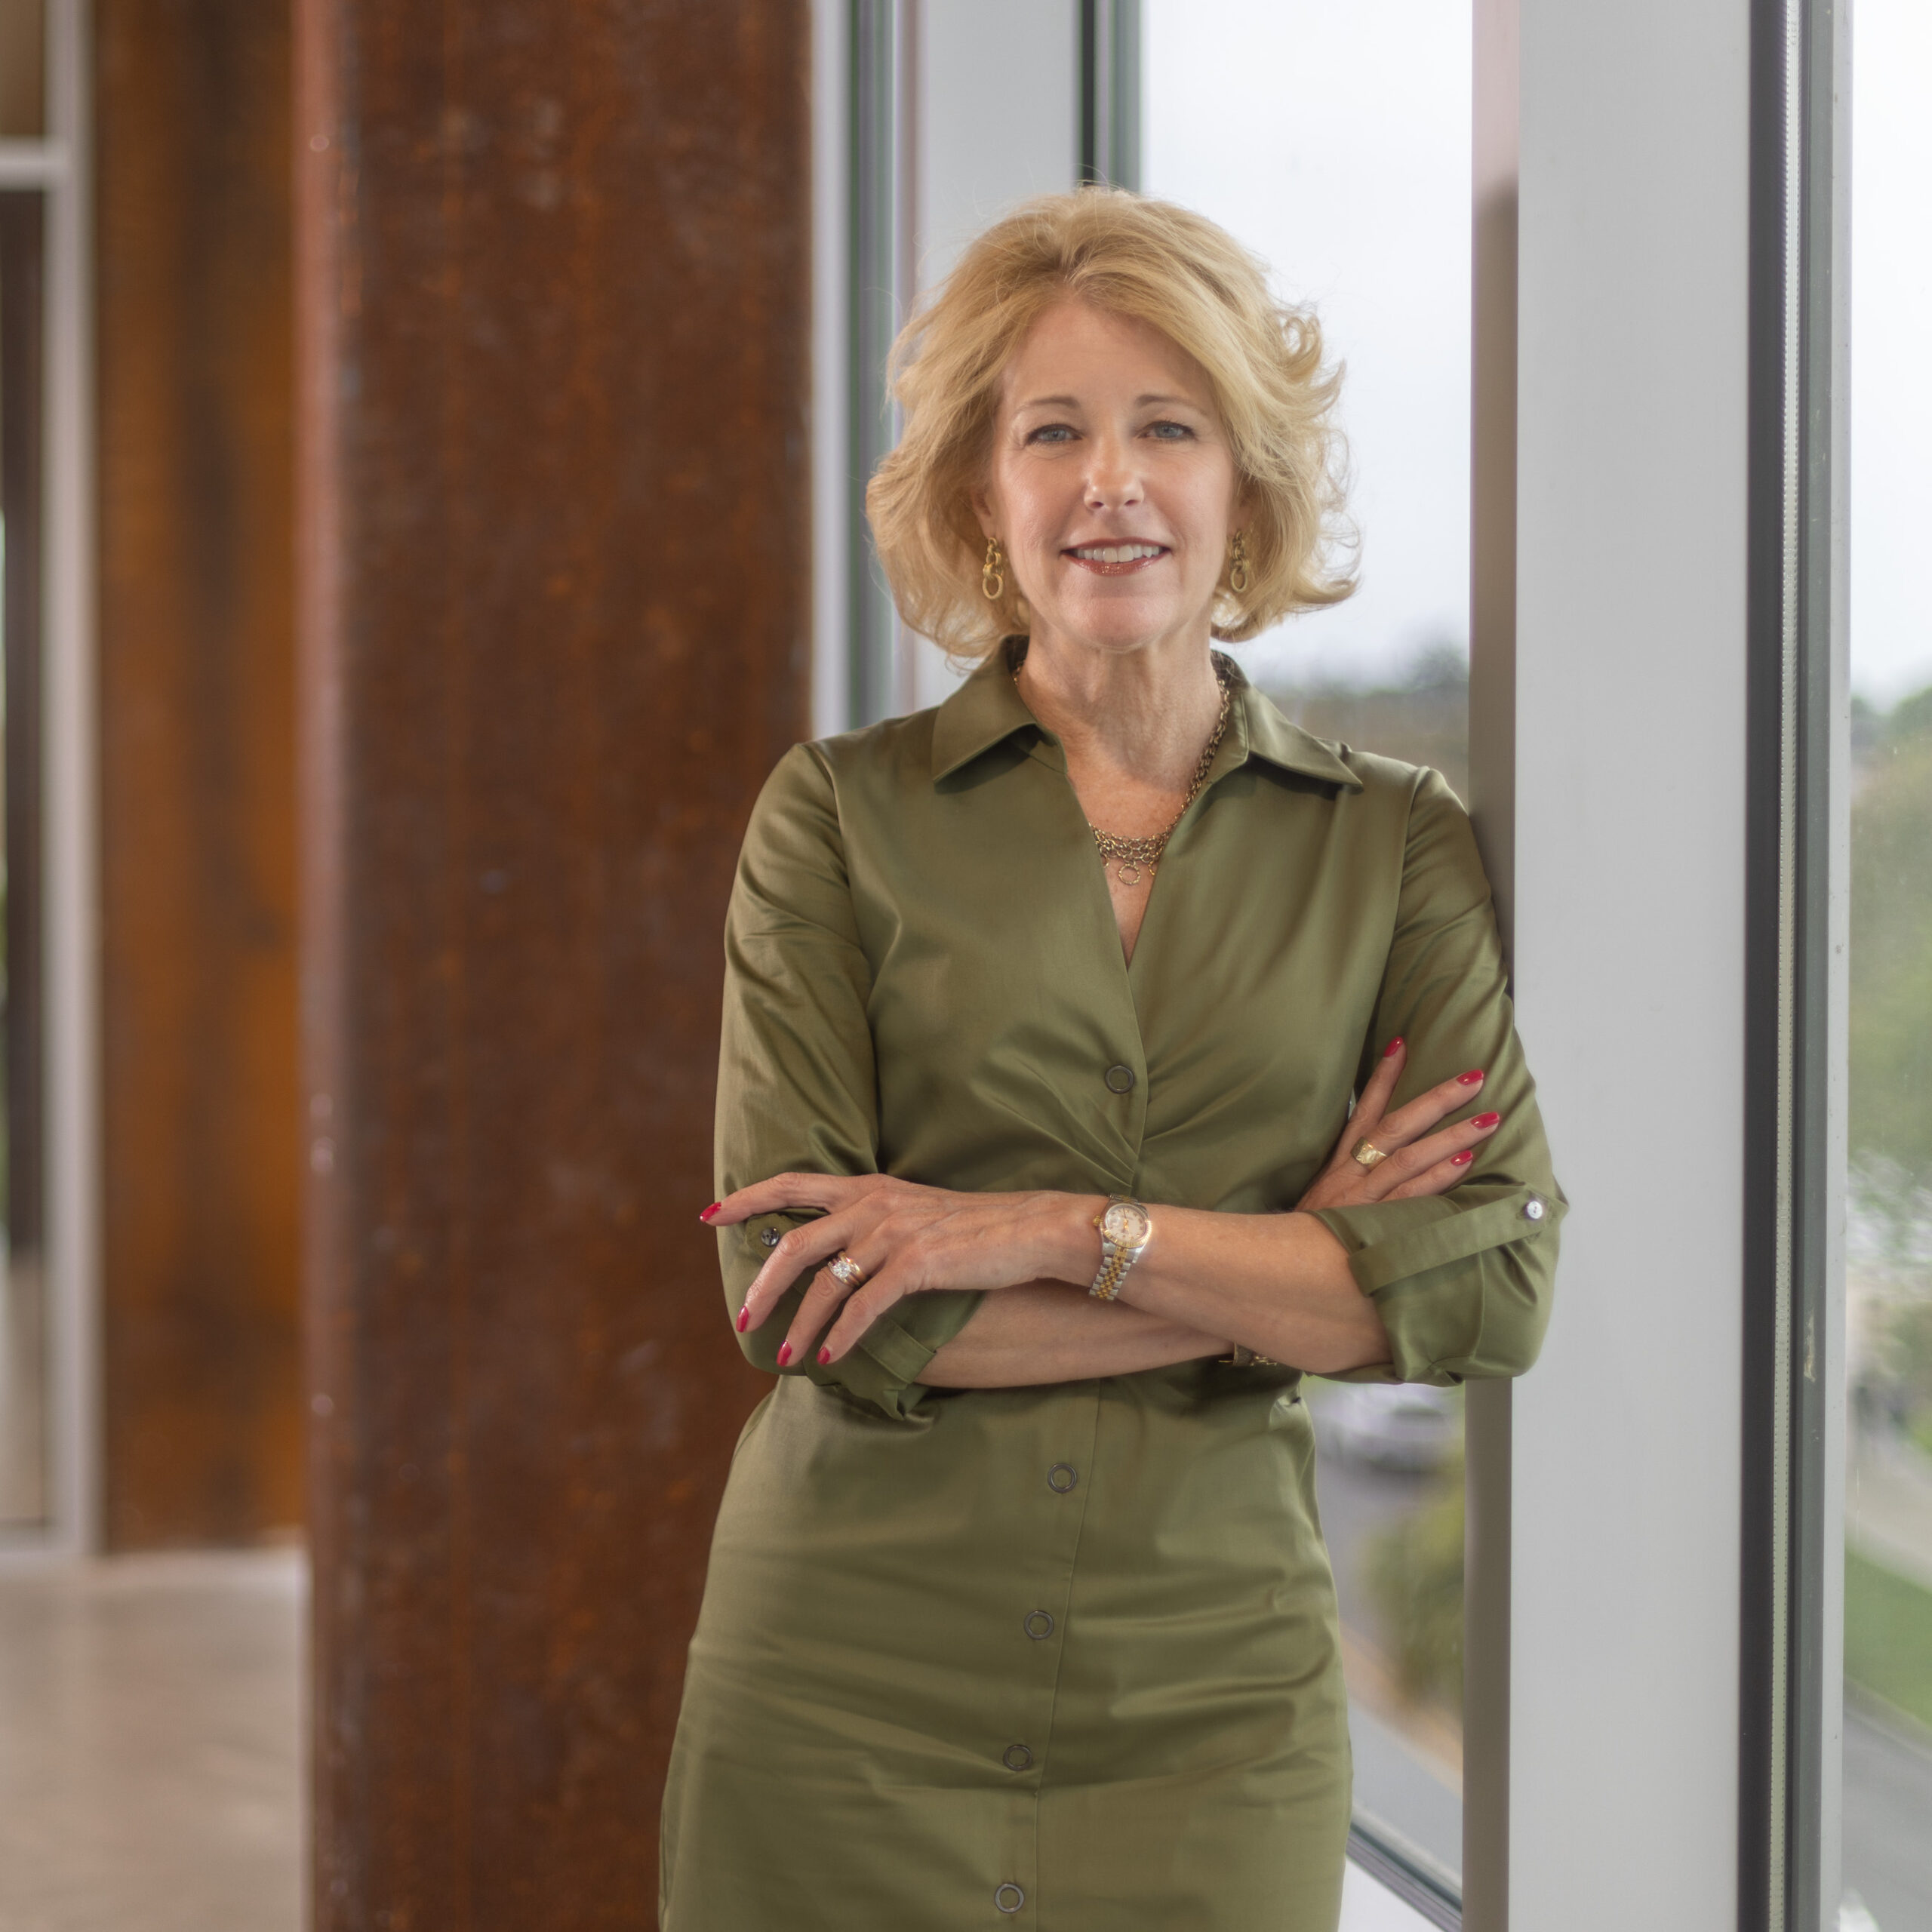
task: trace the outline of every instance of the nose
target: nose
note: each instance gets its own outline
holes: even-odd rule
[[[1144,498],[1144,486],[1131,445],[1115,435],[1095,437],[1089,445],[1091,454],[1085,481],[1084,502],[1091,511],[1116,511],[1137,506]]]

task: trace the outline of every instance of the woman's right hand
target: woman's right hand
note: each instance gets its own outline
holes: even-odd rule
[[[1497,1131],[1501,1116],[1491,1112],[1444,1128],[1437,1124],[1476,1100],[1484,1078],[1482,1069],[1473,1069],[1439,1084],[1392,1112],[1386,1109],[1407,1059],[1404,1042],[1399,1038],[1391,1042],[1366,1086],[1328,1161],[1297,1206],[1299,1211],[1443,1194],[1460,1183],[1471,1170],[1476,1146]],[[1355,1160],[1353,1150],[1365,1139],[1386,1157],[1369,1168]]]

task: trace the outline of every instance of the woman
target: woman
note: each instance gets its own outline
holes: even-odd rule
[[[1272,306],[1260,267],[1211,223],[1161,203],[1096,191],[1030,204],[981,236],[901,345],[905,434],[868,497],[878,551],[908,623],[980,666],[940,708],[792,751],[771,779],[749,828],[730,916],[714,1206],[730,1309],[749,1358],[779,1380],[743,1432],[720,1515],[665,1801],[662,1924],[671,1932],[812,1927],[1317,1928],[1335,1924],[1349,1809],[1349,1761],[1333,1586],[1317,1519],[1302,1373],[1446,1384],[1527,1368],[1544,1327],[1561,1206],[1512,1019],[1488,893],[1464,814],[1438,775],[1312,739],[1284,721],[1211,646],[1335,599],[1331,377],[1312,319]]]

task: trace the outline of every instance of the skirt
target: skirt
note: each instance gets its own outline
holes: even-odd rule
[[[881,1419],[835,1390],[784,1377],[746,1426],[718,1518],[663,1801],[660,1901],[662,1932],[860,1932],[1017,1926],[1052,1932],[1334,1932],[1351,1811],[1349,1752],[1333,1584],[1314,1500],[1313,1435],[1299,1394],[1202,1363],[1129,1377],[1023,1389],[928,1392],[918,1429]]]

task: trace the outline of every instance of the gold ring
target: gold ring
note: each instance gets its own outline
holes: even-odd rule
[[[1364,1169],[1372,1168],[1387,1157],[1386,1151],[1377,1149],[1366,1137],[1358,1140],[1352,1151],[1352,1158]]]
[[[848,1290],[856,1290],[863,1284],[866,1276],[863,1270],[844,1251],[841,1251],[828,1265],[828,1272]]]

